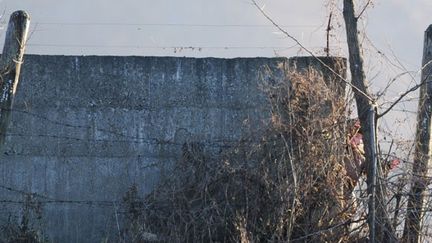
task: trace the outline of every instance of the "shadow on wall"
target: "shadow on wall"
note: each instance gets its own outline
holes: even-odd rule
[[[133,212],[145,213],[135,210],[142,205],[149,206],[151,194],[155,200],[150,206],[176,205],[180,202],[184,203],[182,210],[195,209],[210,192],[214,198],[206,203],[219,205],[223,190],[232,191],[234,198],[232,203],[242,202],[251,186],[264,189],[261,195],[264,201],[267,185],[253,184],[262,181],[257,173],[277,173],[272,169],[266,172],[273,160],[265,160],[263,167],[250,174],[249,167],[255,168],[266,155],[276,158],[287,152],[283,150],[276,155],[263,151],[263,147],[270,148],[273,142],[280,145],[282,137],[274,131],[267,141],[262,141],[276,123],[278,107],[268,95],[284,82],[290,66],[285,58],[271,58],[206,59],[161,57],[108,57],[36,56],[32,55],[26,57],[16,103],[12,111],[12,122],[7,136],[5,153],[0,160],[1,171],[5,174],[0,178],[1,194],[6,200],[0,204],[5,210],[0,213],[1,222],[8,222],[9,215],[22,215],[23,195],[29,195],[40,204],[43,211],[40,226],[48,240],[55,242],[94,242],[106,237],[110,239],[121,238],[128,229],[140,233],[147,224],[126,228],[124,222],[137,222]],[[179,193],[163,202],[158,201],[169,189],[161,189],[163,183],[174,183]],[[239,225],[249,219],[230,211],[227,217],[234,218]],[[134,196],[141,199],[130,207],[120,207]],[[21,228],[22,217],[11,218]],[[174,233],[179,235],[185,226],[180,224]],[[296,64],[307,62],[308,58],[299,58]],[[193,210],[193,218],[204,216]],[[321,104],[317,103],[306,109],[315,109]],[[242,213],[238,206],[234,205],[235,213]],[[185,192],[183,186],[189,186],[191,191]],[[287,94],[277,94],[278,100],[283,101],[280,97]],[[161,237],[157,232],[144,231]],[[159,183],[161,174],[164,179]],[[219,208],[210,208],[219,212]],[[166,169],[175,168],[174,172]]]

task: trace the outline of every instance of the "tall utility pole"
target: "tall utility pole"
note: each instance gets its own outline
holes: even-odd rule
[[[0,90],[1,94],[0,99],[0,150],[4,143],[6,132],[10,119],[10,113],[12,105],[19,79],[20,71],[23,60],[24,53],[30,22],[30,16],[24,11],[17,11],[11,14],[5,38],[3,52],[0,59]]]
[[[430,170],[432,165],[431,156],[431,125],[432,103],[432,26],[431,24],[425,32],[422,66],[421,83],[419,104],[417,121],[417,125],[413,171],[413,177],[408,200],[407,213],[403,235],[404,239],[404,242],[421,242],[421,223],[424,210],[424,194],[428,186],[431,174]]]

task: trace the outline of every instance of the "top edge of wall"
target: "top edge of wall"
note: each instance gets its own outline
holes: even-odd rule
[[[310,58],[314,59],[317,58],[321,60],[326,59],[339,59],[346,60],[346,58],[345,57],[333,56],[303,56],[281,57],[259,57],[261,56],[253,57],[237,57],[231,58],[209,57],[190,57],[184,56],[186,57],[166,56],[146,56],[128,55],[124,56],[112,55],[55,55],[33,54],[25,54],[25,56],[45,57],[111,57],[122,58],[126,57],[139,58],[162,58],[185,59],[220,59],[224,60],[247,59],[265,59],[284,60],[288,60],[305,59]]]

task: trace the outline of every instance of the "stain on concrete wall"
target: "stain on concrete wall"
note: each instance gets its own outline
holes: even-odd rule
[[[269,116],[268,100],[259,87],[266,82],[279,82],[284,79],[288,61],[284,58],[238,58],[234,59],[155,57],[52,56],[27,55],[25,59],[22,76],[12,114],[12,119],[4,151],[0,159],[0,198],[6,199],[0,203],[0,219],[3,223],[10,215],[12,220],[18,220],[22,210],[23,192],[38,193],[32,196],[41,203],[43,210],[41,226],[50,240],[57,242],[99,242],[103,237],[116,235],[116,221],[121,214],[119,206],[122,197],[130,185],[137,184],[142,195],[150,192],[158,181],[161,171],[181,156],[181,147],[186,142],[200,142],[208,154],[216,156],[243,136],[257,133],[264,128]]]

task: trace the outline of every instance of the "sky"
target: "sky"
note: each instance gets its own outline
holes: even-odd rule
[[[274,28],[252,4],[251,0],[152,0],[72,0],[1,0],[0,6],[5,12],[4,22],[13,10],[22,9],[28,11],[32,17],[31,36],[26,53],[45,54],[96,55],[185,56],[204,57],[209,56],[216,57],[289,56],[302,53],[297,46]],[[392,47],[400,58],[413,67],[418,66],[421,55],[423,30],[432,22],[427,10],[432,9],[432,0],[384,0],[374,2],[374,6],[367,11],[362,21],[366,22],[369,35],[380,48]],[[277,22],[306,46],[318,54],[322,54],[325,46],[325,30],[329,13],[324,1],[314,0],[301,1],[295,0],[262,0],[257,3]],[[342,54],[340,45],[344,48],[343,36],[339,36],[329,43],[334,46],[332,54]],[[341,15],[333,18],[333,24],[335,28],[342,23]],[[173,47],[194,47],[182,49]]]
[[[0,0],[0,9],[4,9],[3,28],[12,12],[19,9],[26,10],[31,16],[30,38],[28,42],[26,53],[35,54],[64,55],[110,55],[216,57],[226,58],[262,56],[266,57],[306,55],[305,51],[276,29],[258,10],[250,0],[58,0]],[[412,71],[412,77],[407,75],[395,81],[381,101],[385,105],[417,82],[421,65],[424,31],[432,22],[432,0],[375,0],[367,9],[360,20],[361,36],[364,52],[367,75],[373,92],[378,94],[396,76],[405,71]],[[271,18],[316,55],[323,55],[326,42],[326,30],[329,15],[332,11],[330,50],[332,55],[346,56],[346,46],[340,0],[334,5],[318,0],[257,0],[258,4]],[[384,121],[383,126],[401,133],[403,137],[411,137],[414,131],[417,92],[388,116],[398,125]],[[360,11],[368,0],[360,0],[356,10]]]
[[[130,0],[117,1],[97,0],[40,0],[36,1],[26,0],[3,0],[3,5],[7,15],[15,9],[25,9],[32,15],[33,33],[28,48],[28,53],[49,54],[74,54],[162,56],[167,55],[171,56],[226,57],[275,56],[275,51],[284,56],[284,49],[294,44],[290,41],[285,40],[258,12],[249,0],[188,0],[178,1],[160,0],[156,1]],[[312,5],[286,1],[277,1],[278,3],[266,4],[277,21],[284,25],[312,47],[323,45],[318,40],[324,34],[317,30],[322,26],[326,13],[323,9],[321,4]],[[194,47],[184,49],[172,47]]]

